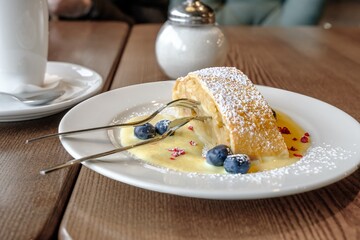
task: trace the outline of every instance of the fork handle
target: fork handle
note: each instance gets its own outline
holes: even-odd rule
[[[45,135],[38,137],[30,139],[27,139],[25,143],[27,144],[33,142],[44,139],[49,138],[53,138],[53,137],[69,135],[76,133],[80,133],[85,132],[98,130],[103,129],[109,129],[118,127],[135,126],[136,126],[137,122],[133,122],[131,123],[127,123],[111,125],[98,127],[84,129],[71,131],[57,133]]]
[[[77,133],[81,133],[85,132],[98,130],[105,129],[109,129],[117,127],[123,127],[136,126],[144,124],[154,118],[155,116],[166,108],[170,106],[175,103],[178,103],[178,106],[189,108],[193,108],[194,107],[190,105],[185,102],[182,103],[182,101],[192,101],[188,99],[180,98],[182,99],[177,99],[170,102],[164,105],[158,109],[149,116],[141,120],[136,121],[132,122],[124,123],[117,124],[104,126],[91,128],[77,130],[64,132],[45,135],[30,139],[26,140],[25,142],[26,144],[40,140],[60,136],[69,135]],[[193,101],[192,104],[198,104],[198,102]]]
[[[99,158],[117,153],[124,151],[140,146],[159,141],[171,135],[173,131],[170,131],[160,136],[152,139],[140,142],[139,143],[123,147],[100,153],[84,157],[78,159],[74,159],[62,164],[56,165],[47,169],[42,170],[41,169],[40,174],[45,175],[51,172],[64,168],[72,166],[79,164],[84,161],[92,159],[96,160],[96,158]]]

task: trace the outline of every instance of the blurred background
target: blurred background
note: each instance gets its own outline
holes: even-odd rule
[[[360,27],[360,0],[203,0],[203,2],[215,9],[217,22],[221,25],[239,25],[278,26],[320,25],[326,28],[334,26],[356,26]],[[130,1],[126,0],[48,0],[50,12],[52,19],[71,20],[113,20],[126,22],[130,25],[140,23],[160,23],[166,21],[168,9],[185,1],[179,0],[134,0]]]
[[[327,0],[324,9],[324,11],[320,20],[320,25],[323,25],[329,23],[334,26],[338,25],[345,26],[347,25],[360,27],[360,0]]]

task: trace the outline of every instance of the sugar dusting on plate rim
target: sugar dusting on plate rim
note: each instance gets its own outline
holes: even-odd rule
[[[337,159],[337,161],[345,161],[352,158],[357,152],[346,150],[340,147],[335,147],[325,143],[314,143],[313,141],[312,145],[301,159],[295,163],[291,165],[271,170],[261,172],[244,174],[209,174],[199,173],[183,172],[156,165],[156,166],[135,157],[127,153],[125,154],[129,155],[137,161],[144,167],[161,173],[205,180],[212,180],[236,183],[241,183],[262,184],[267,183],[274,187],[281,187],[283,184],[283,178],[289,175],[296,176],[309,176],[318,174],[324,171],[336,171],[338,163],[330,160]],[[160,107],[163,103],[157,103],[150,106],[148,105],[139,106],[135,112],[128,108],[124,117],[124,111],[114,118],[113,123],[124,122],[134,117],[140,116],[152,113],[156,109]],[[171,115],[175,115],[175,112],[171,109],[166,109],[163,113]]]

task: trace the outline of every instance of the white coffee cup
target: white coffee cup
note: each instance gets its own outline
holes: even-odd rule
[[[0,0],[0,91],[7,92],[16,92],[20,89],[26,89],[26,86],[30,85],[43,86],[44,78],[46,68],[48,47],[48,13],[47,0]]]

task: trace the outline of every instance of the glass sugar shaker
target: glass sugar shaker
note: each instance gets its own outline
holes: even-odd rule
[[[197,0],[187,0],[180,5],[175,7],[169,11],[168,19],[159,31],[156,42],[156,55],[158,63],[166,75],[172,79],[187,75],[187,73],[207,67],[220,66],[224,65],[226,58],[228,46],[225,35],[215,22],[215,13],[210,7]]]

